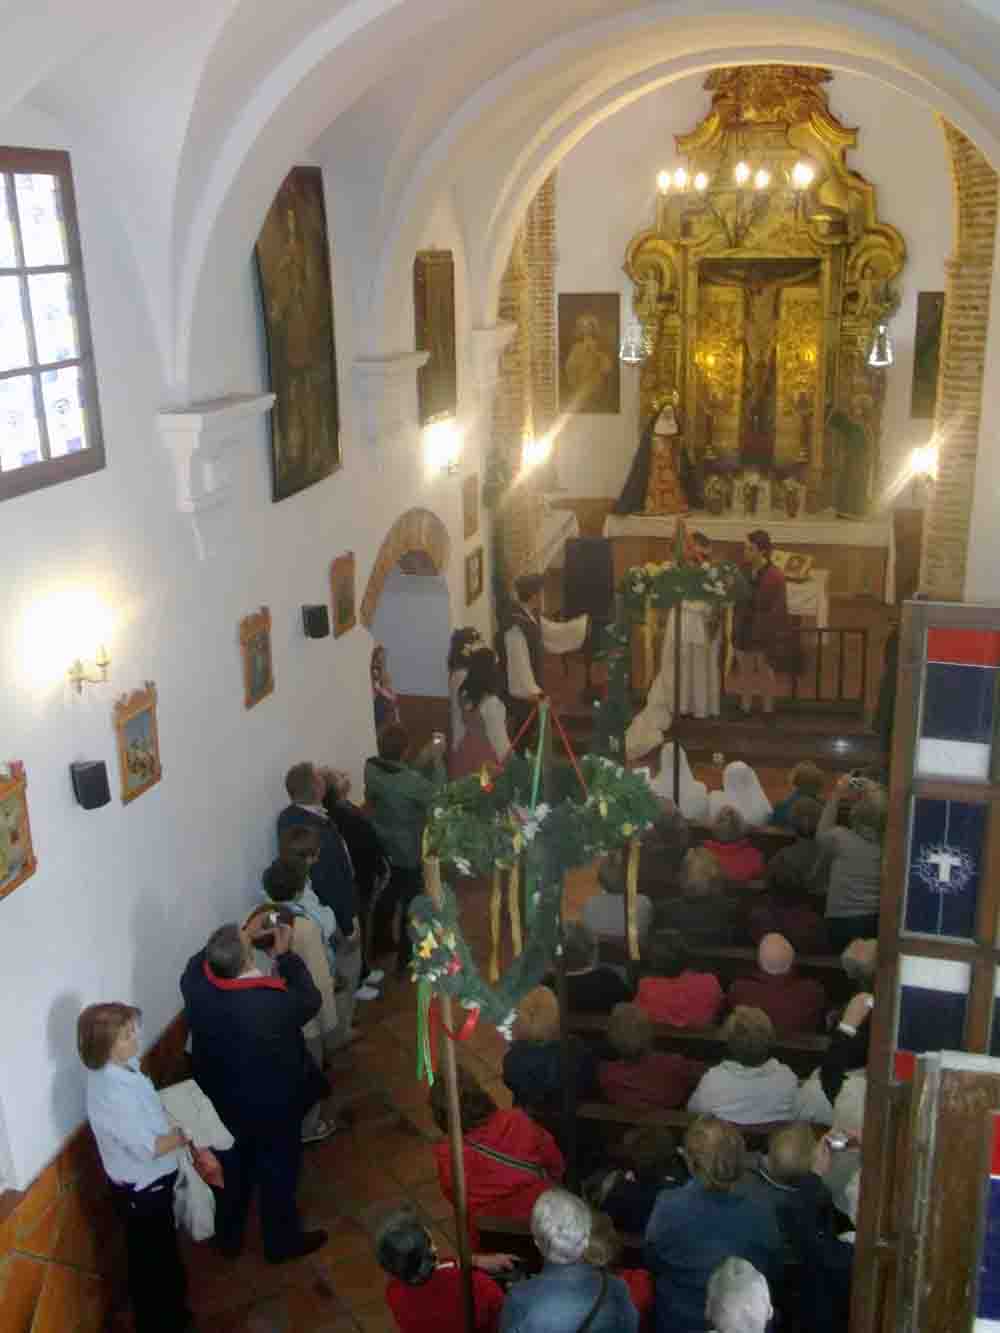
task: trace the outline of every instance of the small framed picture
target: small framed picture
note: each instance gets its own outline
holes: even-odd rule
[[[243,673],[245,709],[251,709],[274,691],[274,682],[271,643],[271,615],[268,607],[264,606],[257,612],[242,618],[239,627],[239,636]]]
[[[6,896],[32,875],[37,867],[31,836],[26,795],[26,779],[24,765],[17,760],[0,766],[0,898]]]
[[[156,714],[157,692],[153,682],[146,682],[144,688],[123,696],[115,703],[113,711],[119,761],[122,804],[130,803],[160,781],[162,775]]]
[[[468,539],[475,536],[479,528],[479,478],[478,474],[464,479],[462,487],[462,500],[464,537]]]
[[[465,557],[465,574],[466,606],[472,605],[479,598],[483,591],[484,575],[483,561],[484,563],[483,547],[479,546]]]
[[[355,588],[355,556],[353,552],[348,552],[332,561],[330,569],[330,580],[334,638],[339,638],[357,624]]]

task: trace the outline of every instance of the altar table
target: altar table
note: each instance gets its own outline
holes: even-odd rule
[[[749,531],[760,527],[768,532],[775,547],[811,553],[822,568],[814,570],[815,579],[802,584],[788,583],[789,609],[793,614],[816,615],[820,628],[828,622],[829,595],[874,595],[891,604],[895,599],[895,555],[894,532],[891,514],[867,520],[839,519],[831,512],[790,519],[763,513],[751,516],[716,516],[700,511],[684,516],[688,533],[699,530],[724,549],[725,558],[738,558],[739,547]],[[620,578],[628,565],[669,558],[667,543],[673,541],[677,519],[673,516],[608,514],[602,532],[616,547],[615,566],[616,578]]]

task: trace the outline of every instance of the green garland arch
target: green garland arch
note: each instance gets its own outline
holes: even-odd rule
[[[558,934],[564,873],[590,862],[595,856],[627,845],[653,824],[661,807],[645,778],[601,756],[587,755],[577,764],[553,766],[550,777],[550,801],[531,808],[532,764],[514,755],[494,781],[473,776],[448,784],[432,811],[425,832],[425,858],[438,858],[444,870],[463,875],[491,875],[497,866],[510,867],[523,856],[526,900],[525,948],[494,987],[483,979],[461,932],[455,892],[445,883],[440,907],[425,893],[412,903],[408,926],[414,949],[411,970],[413,978],[453,997],[503,1030],[509,1030],[519,999],[540,981],[553,962]]]

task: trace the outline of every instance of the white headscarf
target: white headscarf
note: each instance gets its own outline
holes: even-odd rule
[[[702,821],[708,818],[709,806],[707,787],[694,779],[684,748],[679,745],[679,777],[677,806],[686,819]],[[674,742],[668,741],[661,747],[659,775],[650,783],[657,795],[674,800]]]
[[[709,802],[710,817],[714,820],[722,809],[727,806],[736,809],[749,825],[765,825],[772,814],[772,805],[768,800],[754,770],[743,761],[735,761],[728,764],[724,770],[722,791],[710,793]]]

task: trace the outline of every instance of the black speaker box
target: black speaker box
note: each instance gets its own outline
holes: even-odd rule
[[[604,538],[581,537],[568,539],[565,546],[565,558],[563,582],[563,616],[571,618],[587,612],[593,620],[604,622],[614,620],[614,578],[611,541]]]
[[[110,792],[106,765],[103,761],[73,762],[70,767],[74,793],[79,804],[84,808],[89,810],[102,807],[110,802]]]
[[[328,607],[324,604],[315,604],[302,606],[303,627],[306,637],[316,639],[327,637],[330,633],[330,624]]]

